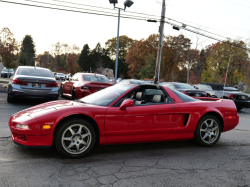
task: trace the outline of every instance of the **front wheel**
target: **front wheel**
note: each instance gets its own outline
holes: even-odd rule
[[[55,135],[55,145],[59,153],[60,153],[65,156],[75,158],[84,156],[90,152],[93,148],[95,144],[96,140],[96,135],[95,131],[93,127],[89,122],[79,118],[74,118],[76,119],[70,119],[66,121],[60,126]]]
[[[203,117],[202,117],[198,124],[196,128],[194,139],[196,143],[202,146],[209,147],[215,145],[218,141],[220,137],[221,133],[221,125],[219,121],[215,116],[211,115],[207,115]]]

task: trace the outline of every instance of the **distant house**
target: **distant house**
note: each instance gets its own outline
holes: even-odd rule
[[[96,73],[98,73],[106,76],[107,78],[114,77],[113,70],[108,68],[103,68],[105,69],[101,68],[97,68],[96,71]]]

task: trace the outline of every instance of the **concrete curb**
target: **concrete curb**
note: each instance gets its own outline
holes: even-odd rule
[[[0,80],[0,83],[5,83],[6,84],[10,82],[8,81],[6,81]]]

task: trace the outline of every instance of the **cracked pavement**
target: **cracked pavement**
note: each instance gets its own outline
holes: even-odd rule
[[[95,147],[91,154],[86,157],[78,159],[71,159],[65,158],[58,154],[55,149],[48,150],[44,149],[26,149],[16,145],[11,140],[7,122],[10,116],[14,113],[39,103],[37,102],[23,101],[13,104],[6,103],[6,93],[0,93],[0,125],[1,129],[0,134],[0,186],[82,186],[86,187],[97,186],[107,187],[148,186],[191,186],[219,186],[229,186],[250,187],[250,127],[249,121],[250,119],[250,109],[244,109],[238,113],[240,117],[240,124],[233,130],[222,134],[219,142],[213,147],[207,148],[197,146],[190,141],[178,142],[171,142],[144,144],[122,145]]]

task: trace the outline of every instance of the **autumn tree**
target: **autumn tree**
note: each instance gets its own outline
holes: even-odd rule
[[[142,67],[141,71],[140,69],[141,78],[143,79],[147,78],[149,79],[153,79],[154,77],[156,63],[156,59],[152,54],[148,54],[148,56],[146,58],[146,65]]]
[[[126,57],[130,47],[134,42],[134,40],[125,35],[123,35],[119,37],[119,45],[118,60],[119,64],[118,67],[118,73],[117,73],[119,77],[128,77],[127,72],[128,74],[128,65],[126,62]],[[116,57],[117,39],[117,37],[115,37],[113,38],[108,40],[105,44],[106,48],[108,49],[110,53],[114,60]]]
[[[204,71],[202,75],[202,82],[217,82],[224,83],[223,78],[224,76],[225,78],[225,73],[227,72],[228,62],[229,64],[228,73],[227,77],[230,85],[234,85],[238,83],[240,81],[245,81],[246,73],[246,71],[250,64],[248,54],[246,50],[241,48],[242,47],[246,47],[246,45],[243,41],[237,40],[239,41],[226,41],[222,43],[218,43],[209,51],[209,55],[207,58],[207,70],[204,70]]]
[[[17,54],[19,50],[19,47],[15,39],[14,37],[13,39],[13,35],[10,30],[6,27],[7,28],[3,28],[0,32],[1,35],[2,33],[2,40],[0,40],[0,54],[2,58],[3,62],[3,64],[6,68],[10,69],[16,67]]]
[[[22,42],[21,51],[21,52],[25,54],[26,58],[27,64],[28,65],[34,66],[35,64],[35,59],[34,61],[35,55],[35,45],[33,39],[31,35],[26,35],[23,40]]]
[[[74,54],[69,54],[68,61],[68,67],[67,72],[70,73],[71,73],[71,75],[75,74],[78,70],[78,66],[76,62],[77,62],[76,57],[76,55]]]

